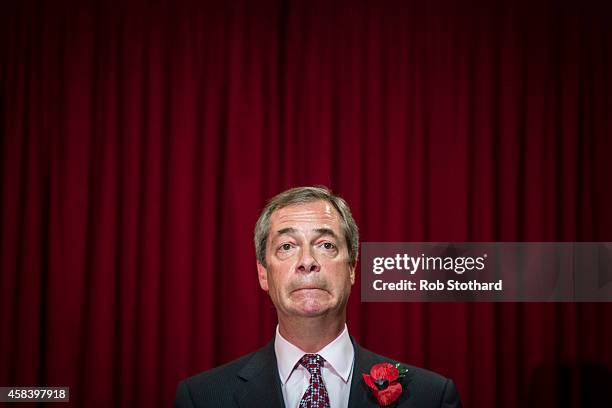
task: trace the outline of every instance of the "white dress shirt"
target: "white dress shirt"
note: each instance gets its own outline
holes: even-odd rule
[[[354,350],[346,325],[340,335],[318,352],[311,354],[320,354],[325,360],[321,373],[328,393],[331,408],[347,408],[348,406],[354,359]],[[294,345],[281,336],[277,325],[274,345],[283,396],[286,408],[297,408],[310,383],[310,374],[308,370],[298,363],[304,354],[309,354]]]

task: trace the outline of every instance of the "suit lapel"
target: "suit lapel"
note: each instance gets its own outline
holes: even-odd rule
[[[254,354],[250,361],[239,371],[238,375],[244,382],[243,386],[234,393],[235,399],[239,407],[249,407],[284,408],[284,403],[274,349],[274,339],[270,343]]]
[[[381,362],[375,355],[367,350],[362,348],[351,336],[355,352],[355,361],[352,375],[352,379],[348,407],[370,407],[374,408],[379,406],[366,385],[362,378],[362,373],[369,373],[372,366]]]
[[[352,380],[348,406],[351,408],[369,408],[380,407],[372,393],[363,380],[362,374],[370,372],[372,366],[381,363],[390,363],[394,364],[393,360],[379,356],[362,347],[351,337],[354,346],[355,354],[355,363],[352,376]],[[410,383],[410,379],[403,380],[403,390],[402,394],[396,402],[395,407],[411,407],[415,404],[412,399],[408,398],[407,388]]]

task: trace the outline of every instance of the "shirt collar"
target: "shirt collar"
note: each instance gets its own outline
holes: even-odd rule
[[[322,356],[335,372],[342,378],[345,383],[348,383],[354,357],[354,350],[348,331],[346,323],[343,330],[340,335],[322,349],[316,353]],[[304,354],[309,354],[282,337],[279,331],[279,326],[277,325],[274,345],[281,382],[283,385],[288,380],[294,368]]]

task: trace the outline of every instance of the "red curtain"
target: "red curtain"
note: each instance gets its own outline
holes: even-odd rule
[[[261,0],[225,2],[93,2],[38,1],[9,6],[0,18],[0,225],[0,385],[70,386],[72,406],[169,406],[178,380],[256,349],[272,338],[276,320],[273,306],[257,285],[252,229],[265,200],[286,187],[324,183],[347,199],[360,226],[363,241],[612,241],[612,103],[612,18],[607,2],[511,1],[302,2]],[[467,407],[596,406],[612,384],[612,304],[530,303],[361,304],[358,281],[350,298],[348,328],[361,344],[379,353],[453,377]]]

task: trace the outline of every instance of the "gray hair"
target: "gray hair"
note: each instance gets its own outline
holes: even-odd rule
[[[306,186],[293,188],[280,193],[269,200],[259,217],[256,223],[254,233],[254,241],[257,260],[261,265],[266,266],[265,253],[266,255],[266,245],[269,234],[271,216],[274,211],[291,205],[298,204],[308,203],[321,200],[328,202],[337,210],[341,218],[341,224],[348,250],[349,258],[349,263],[354,267],[357,261],[359,246],[359,235],[357,226],[346,201],[340,197],[334,194],[326,186]]]

